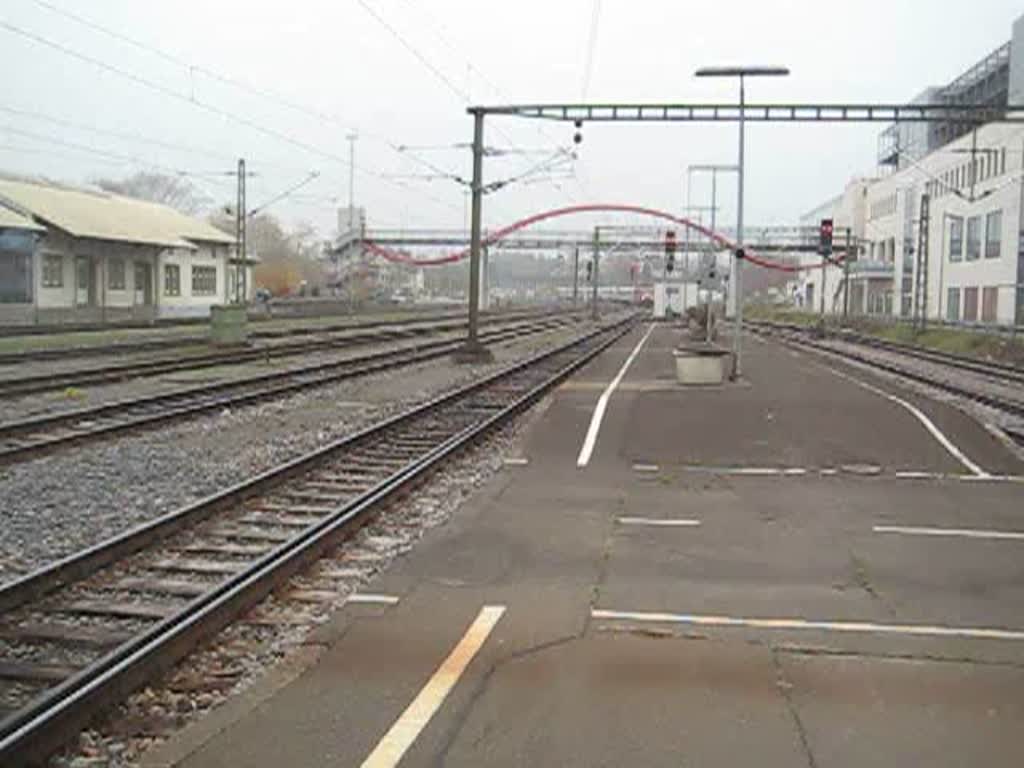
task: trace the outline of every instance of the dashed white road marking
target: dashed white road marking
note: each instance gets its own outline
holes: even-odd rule
[[[624,525],[633,525],[659,527],[695,527],[701,525],[701,521],[696,519],[680,518],[671,519],[622,516],[617,518],[618,523]]]
[[[396,596],[380,594],[360,593],[355,593],[346,598],[346,603],[367,604],[395,605],[399,603],[400,598]]]
[[[922,411],[912,404],[905,400],[873,385],[838,370],[830,366],[823,366],[834,374],[902,406],[917,418],[944,449],[973,474],[980,477],[989,477],[988,473],[964,454]]]
[[[659,465],[653,464],[649,464],[637,463],[633,465],[633,470],[637,472],[649,473],[653,473],[658,472],[660,468]]]
[[[713,627],[731,627],[778,630],[812,630],[847,633],[948,637],[1024,641],[1024,631],[1001,628],[948,626],[948,625],[884,624],[869,622],[807,620],[800,618],[755,618],[650,612],[623,611],[592,609],[591,614],[593,619],[620,620],[648,623],[669,623]]]
[[[586,467],[591,457],[609,399],[624,377],[630,366],[655,328],[655,324],[651,323],[647,331],[637,344],[618,372],[601,395],[596,406],[577,460],[577,466],[581,468]]]
[[[1024,540],[1024,532],[1018,531],[1006,531],[979,529],[964,529],[928,527],[873,525],[873,531],[877,533],[897,534],[940,537],[956,537],[982,539]]]
[[[389,730],[362,764],[363,768],[393,768],[398,765],[404,755],[440,707],[467,667],[482,646],[505,611],[505,606],[484,606],[463,637],[419,693]]]
[[[529,464],[529,459],[524,457],[505,457],[503,463],[507,466],[525,466]]]

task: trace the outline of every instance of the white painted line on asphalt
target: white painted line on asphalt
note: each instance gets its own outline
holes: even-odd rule
[[[579,468],[586,467],[591,457],[610,396],[618,386],[641,349],[656,326],[651,322],[647,331],[637,344],[618,372],[601,395],[596,406],[576,463]]]
[[[818,471],[820,475],[825,476],[833,476],[837,475],[839,471],[837,468],[822,468]]]
[[[435,714],[481,647],[505,611],[505,606],[484,606],[477,617],[456,646],[419,693],[377,745],[373,751],[362,763],[363,768],[394,768]]]
[[[673,519],[651,518],[622,516],[617,518],[617,523],[625,525],[634,525],[660,527],[695,527],[701,525],[701,521],[696,519],[677,518]]]
[[[529,459],[524,457],[507,457],[503,460],[505,465],[510,466],[525,466],[529,464]]]
[[[634,471],[638,472],[651,473],[658,472],[660,469],[659,465],[651,464],[645,464],[637,463],[633,465]]]
[[[912,404],[899,397],[829,366],[824,366],[831,372],[885,398],[902,406],[916,417],[936,440],[956,459],[973,474],[979,477],[988,477],[989,473],[984,470],[965,455],[922,411]]]
[[[944,625],[883,624],[867,622],[806,620],[799,618],[750,618],[725,616],[623,611],[592,609],[591,616],[595,619],[620,620],[649,623],[668,623],[714,627],[733,627],[778,630],[812,630],[847,633],[948,637],[1024,641],[1024,631],[999,628],[949,626]]]
[[[977,529],[964,529],[925,527],[875,525],[872,530],[877,533],[883,533],[941,537],[956,537],[984,539],[1024,540],[1024,532]]]
[[[363,593],[356,593],[351,595],[346,599],[345,603],[368,604],[393,605],[399,604],[400,597],[390,595]]]
[[[898,471],[894,473],[895,478],[906,479],[938,479],[943,476],[939,473],[924,471]]]

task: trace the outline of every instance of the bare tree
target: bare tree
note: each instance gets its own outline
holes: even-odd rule
[[[123,179],[99,179],[94,182],[98,187],[108,192],[167,205],[189,215],[194,215],[203,211],[211,201],[184,178],[143,171],[139,171]]]

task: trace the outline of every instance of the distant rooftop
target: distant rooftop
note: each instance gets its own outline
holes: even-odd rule
[[[51,226],[75,237],[135,243],[168,247],[194,249],[196,242],[209,242],[232,245],[236,239],[206,222],[181,213],[168,206],[103,192],[72,187],[50,182],[0,179],[0,208]]]

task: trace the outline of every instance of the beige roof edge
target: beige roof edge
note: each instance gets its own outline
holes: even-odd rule
[[[165,205],[97,191],[35,182],[0,179],[0,201],[6,201],[7,206],[78,238],[194,249],[197,243],[235,244],[236,239],[202,219],[186,215]]]
[[[38,224],[28,217],[3,205],[0,205],[0,229],[18,229],[36,232],[45,232],[45,227]]]

